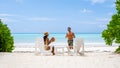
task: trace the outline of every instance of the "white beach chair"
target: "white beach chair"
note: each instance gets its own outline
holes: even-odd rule
[[[78,55],[84,55],[84,42],[82,38],[77,38],[75,41],[75,46],[74,44],[73,49],[70,49],[68,45],[67,47],[68,51],[68,55],[75,55],[73,54]]]
[[[80,54],[78,55],[84,55],[84,40],[81,38],[77,38],[75,41],[74,51],[76,55]]]
[[[37,38],[35,44],[35,54],[38,54],[40,51],[40,54],[51,55],[52,55],[51,51],[51,47],[50,50],[45,50],[44,47],[44,43],[43,38]]]

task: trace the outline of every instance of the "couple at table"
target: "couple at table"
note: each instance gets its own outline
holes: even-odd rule
[[[50,47],[49,45],[50,43],[55,41],[55,38],[53,36],[49,41],[48,35],[49,37],[49,33],[47,32],[45,32],[44,35],[43,40],[44,38],[44,46],[45,50],[50,50],[51,47],[52,49],[52,51],[51,51],[54,56],[55,54],[54,46]],[[68,45],[70,49],[73,49],[73,38],[75,38],[75,36],[74,32],[72,32],[70,27],[69,26],[67,30],[69,31],[66,33],[66,37],[68,40]]]

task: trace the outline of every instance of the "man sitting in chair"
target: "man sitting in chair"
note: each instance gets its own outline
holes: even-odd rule
[[[49,33],[47,32],[45,32],[44,35],[43,40],[44,38],[44,46],[45,50],[50,50],[51,47],[49,45],[50,43],[55,41],[55,38],[53,36],[49,41],[48,35],[49,37]],[[53,55],[55,55],[54,48],[54,46],[52,46],[52,51],[51,51]]]
[[[72,32],[70,27],[68,27],[68,32],[66,34],[66,38],[68,38],[68,44],[70,49],[73,49],[73,38],[75,38],[75,36],[73,32]]]

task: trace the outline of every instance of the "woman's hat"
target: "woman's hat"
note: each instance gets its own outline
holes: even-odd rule
[[[46,32],[44,34],[45,36],[49,34],[50,33]]]

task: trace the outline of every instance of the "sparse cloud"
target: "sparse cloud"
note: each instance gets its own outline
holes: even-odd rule
[[[91,2],[93,5],[97,3],[103,3],[107,0],[91,0]]]
[[[112,8],[116,7],[115,6],[115,3],[109,6]]]
[[[107,14],[109,15],[110,16],[111,16],[115,13],[111,12]]]
[[[14,0],[18,3],[22,3],[24,1],[22,0]]]
[[[9,16],[15,16],[11,14],[7,14],[3,13],[4,14],[0,14],[0,16],[4,17]]]
[[[85,8],[80,11],[83,13],[89,13],[93,12],[93,11]]]
[[[17,22],[19,21],[11,18],[0,18],[2,21],[7,22]]]
[[[0,13],[0,17],[29,17],[27,16],[20,15],[18,14],[14,14],[4,13]]]
[[[108,26],[106,24],[102,24],[98,26],[101,28],[106,28]]]
[[[55,21],[55,19],[53,18],[41,17],[37,17],[33,18],[29,18],[28,20],[39,21]]]
[[[108,18],[100,18],[102,19],[97,19],[98,22],[109,22],[111,20]]]
[[[115,8],[116,7],[115,3],[108,5],[105,7],[111,8]]]

